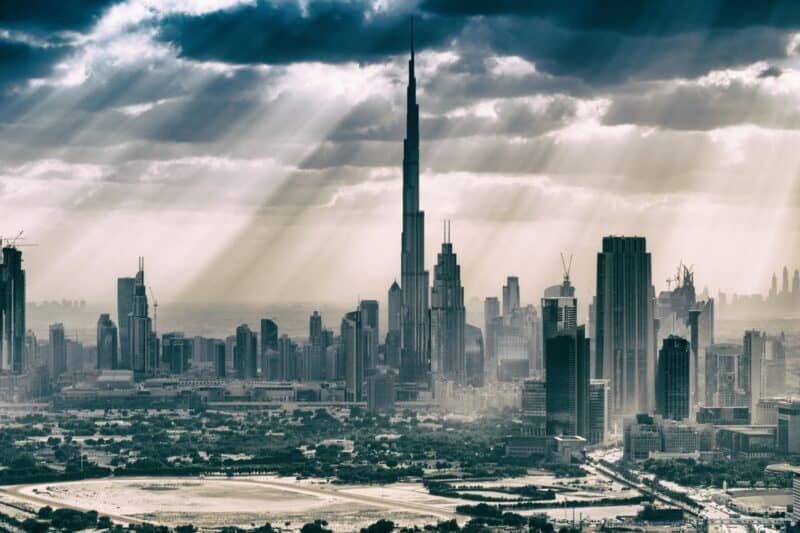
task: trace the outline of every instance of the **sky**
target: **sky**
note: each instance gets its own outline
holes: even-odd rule
[[[800,156],[800,3],[789,1],[640,0],[555,2],[538,0],[302,0],[13,0],[0,3],[0,235],[11,236],[24,229],[28,300],[80,298],[95,302],[114,302],[116,277],[135,273],[138,255],[145,256],[146,277],[161,302],[221,302],[263,305],[297,302],[344,305],[365,297],[383,299],[400,270],[401,172],[410,17],[414,15],[421,139],[421,205],[426,214],[426,263],[431,271],[441,242],[441,220],[450,219],[467,299],[498,296],[506,275],[520,276],[523,303],[539,301],[544,287],[561,282],[561,252],[574,255],[571,277],[584,303],[594,291],[596,258],[604,234],[644,235],[652,255],[655,289],[663,289],[680,262],[693,266],[697,287],[743,293],[766,292],[772,271],[800,265],[798,168]]]

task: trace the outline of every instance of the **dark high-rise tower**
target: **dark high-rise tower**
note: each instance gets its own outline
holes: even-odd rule
[[[118,368],[118,361],[117,328],[111,319],[109,314],[101,314],[97,324],[97,370],[114,369]]]
[[[678,336],[668,336],[663,342],[659,357],[656,379],[656,412],[669,419],[680,420],[688,418],[690,413],[690,342]]]
[[[647,252],[645,237],[603,237],[602,250],[597,257],[596,327],[596,377],[609,379],[611,394],[611,409],[613,413],[631,415],[650,411],[654,405],[655,358],[653,290],[651,275],[651,255]]]
[[[130,334],[129,318],[133,311],[133,303],[136,280],[132,277],[126,277],[117,279],[117,294],[119,341],[119,369],[131,369]]]
[[[0,265],[0,370],[9,371],[18,374],[22,372],[26,330],[25,319],[25,272],[22,268],[22,254],[13,244],[2,249],[2,261]]]
[[[426,380],[429,367],[428,344],[428,273],[424,267],[424,214],[419,207],[419,109],[416,99],[416,81],[414,71],[413,25],[412,20],[411,43],[409,66],[409,78],[407,92],[407,114],[406,119],[407,135],[404,141],[403,176],[403,221],[401,253],[401,280],[402,300],[401,323],[401,379],[406,382],[422,382]]]

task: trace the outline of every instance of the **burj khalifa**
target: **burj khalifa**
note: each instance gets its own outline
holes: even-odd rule
[[[413,21],[412,19],[409,67],[409,78],[407,90],[407,113],[406,120],[407,134],[404,143],[403,174],[403,218],[401,260],[401,283],[402,297],[401,320],[401,381],[408,383],[419,383],[426,382],[429,374],[429,315],[428,304],[429,278],[424,266],[424,214],[419,207],[419,109],[416,99],[416,82],[414,70]]]

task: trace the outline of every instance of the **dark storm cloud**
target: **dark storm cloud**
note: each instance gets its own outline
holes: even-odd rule
[[[271,3],[263,0],[254,3],[198,16],[181,15],[166,18],[161,25],[160,38],[179,47],[183,57],[199,60],[213,60],[242,64],[262,63],[273,64],[285,64],[301,61],[318,61],[332,63],[353,61],[366,62],[379,60],[408,50],[409,36],[409,20],[407,11],[372,11],[367,1],[340,2],[331,0],[311,0],[303,8],[296,2]],[[448,19],[430,23],[419,23],[415,35],[415,41],[420,48],[439,47],[449,40],[463,24],[463,20]]]
[[[782,76],[782,69],[776,66],[770,66],[762,70],[759,74],[759,78],[767,78],[772,77],[776,78]]]
[[[106,9],[117,0],[5,0],[0,3],[0,28],[15,29],[28,32],[48,32],[68,30],[77,31],[83,31],[93,24]]]
[[[55,63],[72,51],[72,47],[64,45],[41,47],[18,41],[12,41],[0,39],[0,94],[10,86],[14,86],[28,79],[44,77],[50,74]]]
[[[594,85],[610,85],[637,79],[691,78],[704,74],[711,70],[739,66],[762,60],[785,58],[789,35],[784,31],[768,27],[753,27],[736,30],[715,30],[660,36],[642,35],[595,31],[575,31],[562,28],[542,19],[528,19],[516,17],[500,17],[491,19],[479,19],[470,23],[459,38],[462,41],[486,43],[488,49],[500,55],[518,55],[535,63],[537,69],[552,75],[575,77]]]
[[[800,27],[800,3],[747,1],[683,2],[628,0],[605,2],[582,0],[575,2],[523,1],[425,0],[415,8],[407,3],[399,8],[376,10],[367,1],[343,2],[312,0],[302,7],[296,2],[271,2],[262,1],[198,16],[182,15],[169,17],[161,23],[160,38],[177,46],[185,58],[240,63],[285,64],[298,61],[359,62],[377,61],[407,51],[408,16],[414,11],[418,19],[416,43],[419,49],[443,49],[455,42],[458,49],[521,56],[535,62],[538,70],[560,77],[571,77],[597,84],[619,83],[629,79],[658,79],[696,76],[714,69],[785,57],[789,28]],[[481,65],[461,62],[457,66],[467,73]]]
[[[733,29],[755,26],[768,26],[787,28],[800,26],[800,3],[793,0],[708,0],[701,2],[694,0],[575,0],[567,2],[555,2],[551,0],[495,0],[488,2],[481,0],[422,0],[420,10],[445,16],[507,16],[544,19],[569,30],[611,32],[635,35],[671,35],[709,29]]]

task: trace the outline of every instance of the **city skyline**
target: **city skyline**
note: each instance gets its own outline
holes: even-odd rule
[[[0,145],[0,208],[6,215],[0,233],[11,236],[22,229],[37,246],[26,250],[29,300],[76,298],[112,303],[115,288],[96,281],[116,278],[137,255],[148,257],[150,279],[163,301],[273,303],[312,301],[350,305],[354,296],[341,277],[354,274],[365,297],[383,297],[387,281],[400,277],[396,256],[401,173],[407,22],[412,12],[417,18],[417,68],[420,73],[422,192],[428,234],[435,235],[442,219],[452,219],[467,300],[492,294],[508,274],[520,276],[525,301],[537,301],[542,290],[560,277],[558,253],[566,248],[576,256],[572,279],[582,302],[591,294],[595,245],[606,234],[639,234],[648,238],[656,287],[661,287],[680,259],[694,264],[699,279],[715,281],[711,292],[765,293],[775,264],[798,265],[794,186],[796,126],[791,110],[798,81],[794,43],[799,14],[790,4],[777,2],[763,13],[742,15],[713,3],[683,13],[682,23],[651,16],[658,6],[615,5],[618,22],[577,19],[557,8],[539,11],[504,4],[487,13],[448,2],[331,4],[309,3],[305,14],[289,3],[164,4],[131,0],[79,6],[61,21],[46,9],[2,14],[2,44],[21,54],[0,82],[3,141]],[[247,29],[255,22],[291,44],[266,54],[256,45],[192,38],[222,25]],[[363,41],[327,38],[301,43],[289,40],[289,28],[318,24],[339,32],[333,20],[344,21]],[[504,41],[500,35],[524,35],[534,27],[555,49]],[[572,45],[595,51],[597,65],[565,52]],[[426,269],[431,270],[439,242],[425,242]],[[45,47],[45,39],[58,37],[60,45]],[[738,260],[742,249],[749,250],[749,262]]]

